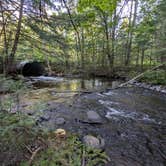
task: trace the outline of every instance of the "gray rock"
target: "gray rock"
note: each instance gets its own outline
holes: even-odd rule
[[[53,101],[49,101],[48,103],[47,101],[47,105],[49,109],[55,109],[57,106],[57,102]]]
[[[105,143],[105,142],[103,138],[97,138],[93,136],[89,135],[87,135],[83,137],[83,143],[87,146],[92,147],[90,148],[95,148],[99,149],[104,147]]]
[[[35,111],[33,110],[28,110],[25,112],[29,115],[34,115]]]
[[[166,93],[166,90],[164,89],[160,91],[163,93]]]
[[[61,125],[65,123],[65,119],[63,118],[58,118],[55,120],[55,124],[60,125]]]
[[[50,118],[50,116],[48,115],[42,115],[40,118],[41,121],[48,121]]]
[[[156,86],[156,91],[161,91],[161,86]]]
[[[90,122],[97,123],[102,123],[102,119],[99,114],[94,111],[88,111],[87,113],[87,117]]]

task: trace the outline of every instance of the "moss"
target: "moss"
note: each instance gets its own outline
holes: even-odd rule
[[[13,163],[17,163],[26,158],[25,157],[24,155],[26,151],[25,145],[27,144],[31,144],[36,136],[36,135],[33,129],[34,121],[26,116],[19,113],[15,114],[8,113],[7,111],[0,111],[0,120],[1,118],[0,125],[0,163],[2,163],[2,165],[12,165]]]
[[[17,92],[22,90],[26,90],[27,88],[26,84],[23,82],[24,81],[18,78],[18,80],[15,80],[9,77],[5,77],[1,75],[0,76],[0,87],[1,91],[5,93],[6,92],[13,92],[11,93]]]
[[[64,138],[57,138],[53,132],[47,132],[41,129],[35,125],[35,121],[28,116],[20,113],[14,114],[9,113],[6,111],[0,111],[0,138],[1,136],[0,145],[0,163],[5,166],[6,165],[15,165],[28,166],[30,159],[32,155],[32,150],[34,152],[38,147],[40,150],[35,156],[31,164],[31,165],[36,166],[47,166],[45,165],[54,166],[61,166],[59,165],[68,166],[79,166],[84,161],[87,166],[101,165],[100,166],[104,165],[108,160],[107,155],[102,151],[98,149],[92,149],[82,144],[77,135],[69,134]]]
[[[55,138],[49,142],[51,142],[48,148],[37,155],[35,160],[34,160],[32,165],[37,166],[43,166],[47,165],[52,166],[62,166],[60,165],[67,166],[80,166],[83,161],[83,159],[86,165],[87,166],[101,165],[100,166],[105,165],[105,164],[108,160],[108,158],[105,153],[100,150],[94,149],[89,148],[84,146],[78,138],[79,137],[75,136],[71,135],[64,140],[55,140]],[[26,165],[28,163],[22,163],[22,165]]]

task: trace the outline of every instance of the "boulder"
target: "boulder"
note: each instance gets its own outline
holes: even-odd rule
[[[83,137],[83,143],[87,146],[92,147],[90,148],[95,148],[99,149],[104,147],[105,146],[105,142],[103,138],[98,138],[91,135],[87,135]]]
[[[55,121],[56,126],[57,125],[61,125],[65,123],[65,119],[63,118],[57,118]]]
[[[98,123],[102,123],[102,119],[98,113],[94,111],[88,111],[87,113],[87,117],[89,122]]]

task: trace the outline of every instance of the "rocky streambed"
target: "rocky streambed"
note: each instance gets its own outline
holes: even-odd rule
[[[166,86],[164,85],[155,85],[142,82],[139,82],[135,81],[129,84],[136,87],[138,87],[143,88],[155,91],[159,92],[164,93],[166,94]]]
[[[116,89],[107,91],[103,91],[103,89],[109,88],[118,84],[118,82],[113,82],[106,80],[97,80],[69,79],[63,79],[53,80],[52,86],[49,78],[44,84],[44,86],[41,86],[42,81],[35,81],[35,85],[37,85],[37,89],[34,90],[21,96],[20,105],[21,110],[28,114],[30,116],[34,117],[37,125],[49,130],[56,130],[57,128],[61,128],[71,133],[77,133],[84,142],[92,141],[93,145],[106,151],[110,158],[109,166],[164,166],[166,162],[166,114],[166,96],[165,94],[139,87],[129,87]],[[83,93],[84,90],[87,93]]]

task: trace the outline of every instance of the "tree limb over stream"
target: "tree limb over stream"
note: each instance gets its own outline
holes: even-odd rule
[[[166,65],[166,63],[162,63],[164,64],[161,64],[155,67],[140,74],[136,76],[130,80],[124,83],[120,84],[117,88],[123,87],[127,85],[128,84],[132,83],[136,80],[141,77],[145,74],[156,69],[158,69],[158,68],[163,66]]]

